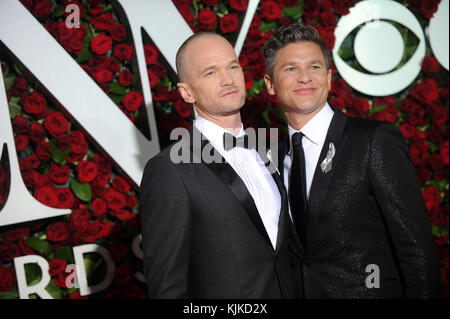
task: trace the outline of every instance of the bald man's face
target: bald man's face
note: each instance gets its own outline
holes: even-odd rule
[[[178,88],[181,95],[186,102],[191,103],[201,111],[213,116],[222,116],[232,114],[238,112],[245,102],[246,93],[244,76],[237,57],[233,48],[226,40],[220,37],[203,37],[191,42],[186,49],[186,55],[184,61],[184,69],[186,72],[185,81],[178,84]]]

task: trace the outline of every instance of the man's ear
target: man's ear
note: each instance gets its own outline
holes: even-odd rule
[[[195,100],[195,99],[192,93],[188,84],[187,83],[179,82],[181,83],[177,83],[178,92],[186,103],[194,104]]]
[[[273,86],[273,82],[271,78],[268,74],[266,74],[264,75],[264,79],[267,89],[268,93],[271,95],[275,95],[275,91]]]

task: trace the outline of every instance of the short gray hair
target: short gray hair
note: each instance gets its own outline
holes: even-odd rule
[[[327,71],[330,67],[330,56],[331,56],[329,47],[321,37],[316,29],[310,25],[301,23],[295,23],[289,25],[278,27],[263,48],[263,55],[265,60],[267,73],[272,77],[273,75],[273,68],[276,62],[277,52],[284,47],[291,43],[308,42],[313,42],[319,45],[324,57],[327,69]]]

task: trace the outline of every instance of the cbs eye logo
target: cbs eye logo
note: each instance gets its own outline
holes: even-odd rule
[[[346,16],[341,17],[335,30],[335,45],[333,51],[333,59],[337,69],[346,82],[355,89],[365,94],[373,96],[386,96],[400,92],[412,83],[421,70],[421,63],[426,53],[426,41],[422,27],[414,14],[401,4],[397,2],[388,0],[365,0],[355,5]],[[448,32],[449,18],[449,0],[442,0],[427,29],[428,37],[432,51],[437,59],[444,68],[448,70],[449,40]],[[348,45],[353,40],[354,64],[358,66],[358,70],[349,65],[341,56],[343,51],[340,49],[343,43]],[[414,44],[411,51],[411,46],[405,50],[404,39],[406,33],[410,34],[407,40]]]

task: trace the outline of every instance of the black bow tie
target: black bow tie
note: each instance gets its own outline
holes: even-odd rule
[[[236,138],[236,137],[229,133],[225,132],[223,136],[223,143],[225,151],[229,151],[235,147],[241,147],[245,148],[250,149],[255,147],[254,143],[249,143],[249,139],[248,135],[244,135],[240,137]]]

